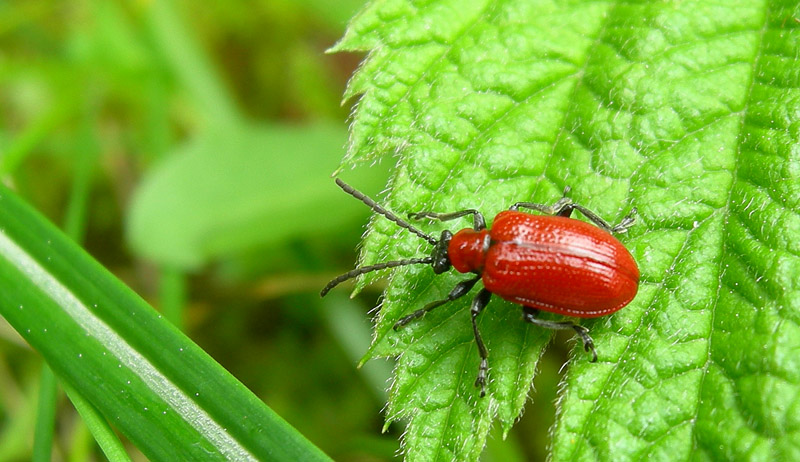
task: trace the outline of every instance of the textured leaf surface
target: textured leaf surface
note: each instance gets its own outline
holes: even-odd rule
[[[600,360],[595,365],[577,353],[564,382],[552,447],[552,460],[800,460],[800,92],[800,14],[796,1],[765,0],[656,2],[452,1],[421,2],[373,1],[353,22],[336,49],[369,51],[346,96],[360,95],[352,126],[350,149],[344,165],[367,162],[397,151],[399,159],[387,205],[397,212],[479,208],[489,217],[518,200],[552,203],[566,184],[573,187],[573,198],[614,222],[632,206],[639,207],[639,223],[624,240],[639,262],[643,276],[639,294],[630,306],[612,316],[583,322],[593,333]],[[399,356],[387,420],[408,419],[405,450],[412,460],[476,459],[494,417],[508,430],[523,407],[540,353],[551,334],[521,323],[519,309],[494,298],[478,322],[490,352],[490,394],[481,400],[473,384],[479,360],[469,324],[468,299],[446,305],[397,333],[390,328],[399,317],[445,295],[463,275],[433,276],[429,267],[395,271],[377,321],[375,341],[367,357]],[[382,219],[373,219],[361,259],[367,263],[428,253],[428,247]],[[443,226],[423,223],[419,226],[435,235]],[[466,220],[448,223],[452,229],[468,225]]]

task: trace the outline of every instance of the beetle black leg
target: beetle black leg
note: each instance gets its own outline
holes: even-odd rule
[[[571,203],[564,209],[570,212],[573,210],[578,210],[591,221],[601,228],[611,233],[624,233],[633,225],[635,220],[634,216],[638,210],[635,207],[621,220],[619,224],[613,226],[609,224],[592,211],[578,204]],[[568,214],[560,216],[570,216]]]
[[[578,210],[592,222],[592,223],[610,233],[623,233],[634,224],[635,220],[633,216],[636,212],[635,206],[629,214],[624,217],[619,224],[612,226],[595,213],[582,205],[576,204],[565,195],[571,190],[567,186],[564,192],[564,196],[560,199],[552,206],[541,204],[526,202],[517,202],[509,208],[515,211],[521,208],[525,208],[541,212],[547,214],[565,217],[570,217],[574,210]]]
[[[624,233],[634,224],[635,220],[635,216],[638,212],[637,208],[633,207],[631,210],[617,225],[613,226],[611,231],[614,233]]]
[[[583,206],[570,202],[564,206],[562,210],[555,214],[559,216],[570,216],[573,210],[578,210],[592,222],[599,227],[609,232],[613,232],[613,227],[607,222],[590,210]]]
[[[393,327],[395,331],[412,321],[423,316],[430,311],[442,305],[466,295],[481,278],[481,276],[479,275],[474,278],[462,281],[456,285],[445,299],[433,302],[418,310],[398,320]]]
[[[488,352],[480,335],[476,320],[477,317],[487,305],[490,300],[492,293],[484,288],[477,294],[472,303],[471,308],[471,317],[474,334],[481,360],[477,377],[475,382],[475,386],[480,388],[480,396],[484,398],[486,391],[486,384],[488,372]]]
[[[465,210],[448,213],[424,212],[409,213],[408,216],[411,219],[421,219],[425,218],[443,221],[448,221],[469,215],[473,215],[473,228],[479,231],[486,228],[485,220],[482,214],[478,211],[474,209],[467,209]]]
[[[570,186],[566,186],[564,191],[564,195],[554,204],[550,206],[543,204],[528,202],[518,202],[512,205],[508,210],[516,211],[520,208],[524,208],[537,211],[549,215],[553,215],[567,217],[571,215],[573,209],[576,208],[571,198],[566,197],[570,190]],[[593,216],[599,219],[595,214],[588,212]],[[600,219],[601,223],[605,223],[604,221]],[[598,224],[598,226],[603,227],[602,225]]]
[[[542,320],[537,318],[538,310],[529,307],[523,306],[523,317],[524,321],[543,327],[550,329],[558,330],[573,329],[581,337],[585,351],[591,352],[592,356],[591,362],[597,362],[597,355],[593,341],[589,334],[589,330],[585,327],[569,322],[557,322]]]
[[[524,208],[537,211],[549,215],[558,215],[557,211],[560,211],[560,208],[555,208],[563,199],[558,201],[555,206],[550,206],[543,204],[534,203],[528,202],[518,202],[509,207],[509,210],[516,211],[520,208]],[[562,216],[568,216],[567,214]]]

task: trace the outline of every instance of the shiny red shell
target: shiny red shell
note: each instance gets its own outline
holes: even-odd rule
[[[448,247],[448,255],[454,268],[461,273],[473,272],[481,275],[484,288],[505,300],[537,309],[570,316],[586,318],[601,316],[615,312],[629,303],[637,293],[640,274],[636,263],[630,253],[614,236],[597,226],[575,219],[557,216],[536,215],[515,211],[503,211],[496,216],[491,228],[479,231],[464,229],[453,235]]]

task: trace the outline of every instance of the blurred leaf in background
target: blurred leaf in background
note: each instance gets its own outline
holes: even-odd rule
[[[343,128],[334,125],[274,126],[226,128],[199,136],[156,168],[138,190],[130,208],[129,239],[137,254],[161,263],[193,269],[223,257],[242,253],[260,245],[276,246],[290,239],[313,233],[331,233],[343,226],[354,213],[320,219],[331,207],[356,210],[355,204],[340,195],[332,201],[325,200],[331,183],[323,181],[336,166],[334,159],[347,138]]]

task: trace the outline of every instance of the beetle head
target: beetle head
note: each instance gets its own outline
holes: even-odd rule
[[[431,255],[432,263],[431,263],[435,274],[440,274],[450,269],[451,268],[451,264],[448,252],[448,247],[453,234],[448,230],[444,230],[441,234],[440,238],[433,248]]]

